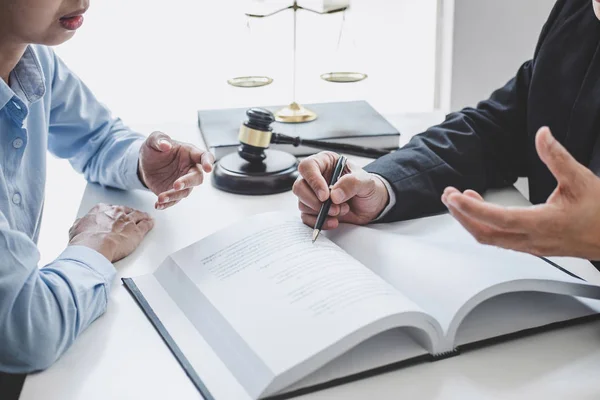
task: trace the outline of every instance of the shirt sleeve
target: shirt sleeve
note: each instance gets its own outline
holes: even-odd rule
[[[68,159],[72,166],[90,182],[121,189],[145,189],[137,174],[139,151],[145,137],[127,128],[120,119],[112,117],[108,108],[98,101],[89,89],[64,63],[59,57],[52,53],[54,68],[51,78],[51,105],[49,119],[49,132],[48,147],[51,153],[61,158]]]
[[[382,212],[371,222],[378,222],[382,220],[389,212],[391,210],[395,207],[396,203],[396,196],[394,191],[390,183],[383,176],[376,174],[372,174],[376,177],[382,181],[386,188],[388,195],[388,203]]]
[[[23,233],[10,228],[4,215],[0,214],[0,297],[0,371],[11,373],[27,373],[45,369],[55,362],[71,345],[78,336],[99,316],[104,313],[111,284],[115,276],[115,270],[112,264],[98,252],[83,246],[70,246],[53,262],[40,269],[38,267],[39,253],[35,244]]]

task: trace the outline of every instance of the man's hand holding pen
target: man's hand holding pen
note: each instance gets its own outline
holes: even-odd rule
[[[317,216],[323,203],[330,198],[332,203],[322,229],[326,230],[335,229],[340,222],[362,225],[369,223],[379,216],[389,202],[389,196],[387,190],[382,180],[376,175],[370,174],[349,162],[338,181],[329,189],[329,184],[339,157],[335,152],[322,152],[302,160],[299,166],[300,177],[294,185],[293,192],[299,199],[299,208],[301,212],[302,221],[313,228],[317,221]]]

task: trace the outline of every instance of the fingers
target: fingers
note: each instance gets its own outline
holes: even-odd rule
[[[337,218],[333,217],[328,217],[325,222],[322,229],[325,230],[330,230],[335,229],[339,226],[339,222]],[[305,214],[304,213],[300,215],[303,222],[303,223],[311,227],[314,227],[316,223],[316,217],[315,215]]]
[[[138,225],[141,221],[148,220],[154,220],[148,213],[137,210],[130,207],[124,206],[113,206],[111,212],[111,217],[115,222],[113,223],[122,225],[131,222]],[[104,213],[108,213],[105,210]]]
[[[204,170],[204,171],[208,173],[212,171],[213,165],[215,161],[215,159],[211,152],[204,152],[201,159],[201,164]]]
[[[161,132],[156,131],[152,133],[147,140],[148,145],[155,150],[161,152],[165,152],[171,150],[173,146],[173,142],[171,138],[167,135]]]
[[[447,198],[450,194],[455,193],[461,194],[459,193],[462,193],[455,188],[453,187],[447,187],[444,191],[442,197],[442,201],[446,206],[447,204]],[[464,192],[464,195],[479,201],[484,201],[483,197],[478,193],[472,190],[469,189]]]
[[[138,229],[142,234],[143,238],[149,231],[153,229],[154,225],[154,220],[152,219],[146,219],[142,220],[136,224]]]
[[[137,210],[133,210],[133,211],[127,214],[130,219],[137,224],[143,220],[152,219],[152,218],[149,214]]]
[[[182,200],[174,200],[176,201],[172,201],[158,205],[157,208],[157,209],[162,210],[164,210],[172,207],[179,203]]]
[[[137,210],[127,206],[111,206],[113,207],[115,211],[120,212],[127,214],[129,214]]]
[[[306,182],[301,180],[295,191],[300,199],[298,206],[301,212],[301,218],[303,222],[310,227],[314,227],[316,223],[316,219],[322,203],[318,200]],[[329,210],[328,217],[323,225],[323,230],[329,230],[336,229],[339,225],[339,219],[345,216],[350,212],[350,208],[348,204],[345,203],[341,204],[332,204]],[[302,201],[306,199],[312,205],[307,205]]]
[[[171,201],[167,203],[161,204],[162,207],[161,210],[167,210],[165,209],[170,208],[179,203],[182,200],[174,200],[176,201]]]
[[[526,235],[519,232],[508,232],[503,230],[497,226],[487,224],[487,222],[472,216],[456,206],[456,199],[460,196],[466,197],[470,201],[478,203],[484,208],[488,206],[480,194],[472,190],[467,190],[462,194],[456,189],[452,187],[447,187],[443,193],[442,200],[453,217],[480,243],[517,250],[517,246],[520,246],[519,241],[525,244]]]
[[[113,220],[123,222],[125,221],[125,217],[136,210],[126,206],[114,205],[110,205],[108,206],[101,206],[96,209],[97,211],[101,212],[108,217]]]
[[[88,211],[88,213],[92,213],[98,211],[102,211],[110,209],[112,206],[105,203],[98,203]]]
[[[189,155],[192,162],[201,166],[202,169],[207,173],[211,172],[213,168],[213,165],[215,161],[214,157],[211,152],[201,150],[195,147],[190,145],[183,146],[189,151]]]
[[[541,159],[547,166],[560,184],[569,187],[576,187],[581,180],[580,175],[582,170],[586,169],[576,161],[562,145],[562,144],[555,139],[547,127],[543,127],[538,130],[535,141],[537,151]]]
[[[342,217],[348,214],[350,210],[350,208],[348,204],[345,203],[341,205],[332,204],[329,210],[328,215],[334,217]],[[317,215],[320,209],[314,209],[299,201],[298,206],[299,210],[303,213],[311,215]]]
[[[317,197],[313,190],[309,185],[305,179],[299,178],[294,184],[292,190],[294,194],[298,197],[300,202],[313,209],[318,211],[320,208],[322,203]]]
[[[360,172],[355,172],[342,176],[332,188],[331,195],[332,202],[336,204],[340,204],[347,201],[356,196],[367,196],[375,190],[375,183],[369,174],[361,170]]]
[[[457,189],[450,187],[443,192],[442,200],[454,218],[480,243],[533,254],[538,256],[549,255],[556,246],[552,238],[552,234],[547,227],[551,225],[547,222],[558,219],[550,207],[544,206],[536,206],[528,208],[512,209],[500,207],[486,202],[477,192],[470,190],[460,193]]]
[[[449,204],[448,209],[452,216],[473,236],[479,241],[484,238],[490,237],[496,230],[491,227],[480,222],[466,215],[456,208],[450,205]]]
[[[155,208],[161,210],[167,208],[166,205],[175,201],[179,201],[183,199],[188,197],[192,192],[192,188],[181,190],[172,190],[162,193],[158,196],[158,200],[155,204]]]
[[[478,193],[474,191],[469,189],[464,192],[465,195],[479,201],[484,201],[483,197]]]
[[[97,203],[93,208],[88,211],[88,213],[96,211],[110,211],[126,213],[130,213],[134,211],[136,211],[130,207],[119,205],[114,205],[103,203]]]
[[[328,170],[333,168],[338,157],[337,154],[330,152],[322,152],[307,158],[300,163],[298,169],[300,174],[315,194],[318,199],[322,202],[326,201],[329,197],[328,185],[323,174]]]
[[[519,251],[527,251],[528,241],[528,237],[526,234],[517,232],[508,232],[486,225],[463,213],[459,210],[451,206],[450,205],[449,210],[453,217],[480,243]]]
[[[178,149],[181,153],[181,157],[187,157],[191,162],[191,164],[198,164],[204,171],[208,173],[212,171],[215,160],[213,155],[210,152],[201,150],[192,145],[177,142],[164,133],[160,132],[154,132],[148,137],[147,141],[148,145],[153,149],[160,152],[166,152],[171,150],[177,145]]]
[[[521,208],[507,208],[484,202],[479,194],[473,191],[468,191],[462,194],[457,190],[453,188],[447,188],[442,196],[442,200],[447,207],[456,209],[480,222],[487,225],[501,230],[517,232],[528,232],[534,229],[539,222],[544,218],[539,207]]]
[[[318,199],[306,181],[302,179],[298,179],[293,186],[293,191],[299,200],[298,206],[301,212],[317,215],[323,203]],[[350,210],[349,204],[344,203],[342,204],[332,204],[328,214],[331,216],[345,216]]]
[[[186,188],[191,188],[203,184],[204,174],[201,168],[197,165],[191,168],[190,168],[186,175],[181,176],[174,182],[173,186],[174,190],[178,190],[180,191]]]

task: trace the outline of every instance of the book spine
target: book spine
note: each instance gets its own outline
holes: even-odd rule
[[[168,347],[187,375],[205,400],[215,400],[215,399],[196,372],[187,358],[183,353],[173,338],[167,330],[135,283],[134,279],[130,278],[121,278],[124,285],[160,336]]]
[[[461,353],[458,349],[453,349],[453,350],[445,352],[434,354],[432,356],[433,361],[437,361],[457,356]]]

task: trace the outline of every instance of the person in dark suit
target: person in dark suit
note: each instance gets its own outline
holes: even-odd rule
[[[395,221],[420,217],[447,210],[480,242],[542,256],[571,256],[600,261],[600,169],[600,0],[565,0],[558,0],[543,29],[533,58],[522,65],[514,78],[475,107],[449,114],[444,122],[415,137],[405,147],[370,164],[364,170],[354,167],[331,189],[332,208],[324,229],[335,229],[339,222],[359,224]],[[325,177],[330,176],[338,155],[325,152],[305,159],[299,166],[301,176],[294,186],[304,223],[313,226],[321,203],[328,198],[329,192]],[[489,189],[511,186],[519,177],[528,177],[530,198],[534,206],[527,208],[506,208],[486,203],[479,194]]]

